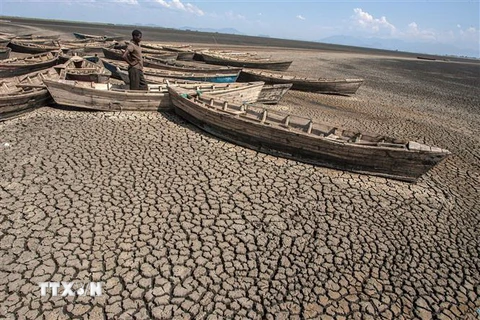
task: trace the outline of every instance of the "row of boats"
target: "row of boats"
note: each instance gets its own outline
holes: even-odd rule
[[[343,81],[331,85],[337,89],[328,89],[328,79],[309,79],[270,69],[258,69],[258,65],[241,66],[225,62],[212,64],[206,59],[202,62],[182,60],[164,57],[164,53],[145,55],[145,78],[149,84],[147,91],[128,91],[128,79],[127,66],[119,57],[122,43],[112,46],[101,46],[103,57],[94,56],[70,49],[51,51],[0,61],[0,120],[6,120],[38,107],[53,103],[87,109],[109,111],[162,111],[173,110],[182,117],[199,127],[223,139],[257,150],[313,164],[407,181],[415,181],[449,154],[447,150],[414,142],[338,128],[296,115],[283,113],[272,108],[267,104],[278,103],[289,89],[328,93],[354,94],[361,83],[351,90]],[[219,51],[214,54],[239,61],[263,60],[250,55]],[[151,45],[152,50],[161,50],[159,46]],[[181,47],[181,52],[188,52],[187,48]],[[94,41],[110,41],[102,38]]]

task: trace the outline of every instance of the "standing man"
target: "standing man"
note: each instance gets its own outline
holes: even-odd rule
[[[142,33],[138,30],[132,30],[132,40],[128,45],[122,57],[129,65],[128,71],[129,75],[130,85],[130,90],[147,90],[147,85],[143,73],[143,65],[142,52],[140,44],[142,37]]]

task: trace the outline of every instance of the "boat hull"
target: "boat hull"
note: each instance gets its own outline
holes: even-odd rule
[[[242,60],[240,59],[236,60],[213,56],[208,54],[202,53],[203,59],[205,62],[211,64],[228,66],[235,67],[246,68],[263,69],[279,71],[286,71],[291,65],[292,61],[268,61]]]
[[[0,121],[8,120],[32,111],[39,107],[45,106],[53,101],[50,94],[46,89],[42,89],[31,93],[21,94],[17,96],[0,96]]]
[[[205,108],[200,107],[192,101],[184,98],[177,94],[171,92],[171,98],[174,105],[174,109],[177,114],[202,129],[220,138],[255,150],[312,164],[338,169],[390,178],[405,181],[413,182],[435,165],[446,156],[446,152],[417,152],[392,148],[373,148],[369,146],[353,146],[348,143],[342,143],[325,139],[319,139],[309,135],[291,131],[287,129],[281,130],[269,125],[242,120],[241,116],[216,112],[210,112]]]
[[[107,90],[101,90],[79,86],[76,86],[64,81],[45,81],[46,86],[57,104],[93,110],[106,111],[155,111],[170,110],[172,107],[168,92],[162,93],[148,93],[145,91],[137,91],[123,90],[119,91]]]
[[[246,70],[241,70],[238,80],[239,82],[262,81],[268,84],[282,84],[291,83],[292,85],[291,89],[301,91],[322,93],[335,94],[345,94],[343,95],[355,94],[365,80],[361,79],[317,79],[299,78],[292,76],[288,76],[280,74],[270,74],[267,72],[258,72]]]

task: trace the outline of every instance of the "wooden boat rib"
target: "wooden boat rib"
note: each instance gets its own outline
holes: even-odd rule
[[[34,54],[41,53],[58,50],[61,48],[58,44],[54,44],[50,42],[50,44],[41,44],[31,43],[13,40],[12,39],[8,45],[12,50],[12,51],[21,53]]]
[[[287,114],[262,107],[231,103],[211,97],[207,94],[199,95],[193,95],[178,87],[170,86],[169,90],[175,112],[189,121],[208,132],[221,138],[249,148],[284,157],[295,159],[304,162],[339,169],[413,182],[451,153],[447,150],[418,143],[346,130],[315,122],[310,119]]]
[[[54,52],[50,52],[32,55],[27,56],[22,58],[12,58],[0,61],[0,77],[10,77],[20,75],[39,70],[48,68],[53,66],[57,64],[59,52],[55,50]]]
[[[0,121],[7,120],[33,110],[38,107],[48,104],[51,100],[51,96],[43,83],[44,79],[58,79],[59,75],[53,67],[48,69],[39,71],[16,77],[2,79],[0,82]]]
[[[200,71],[177,71],[157,69],[148,67],[144,67],[143,72],[148,83],[162,83],[163,78],[171,78],[188,80],[221,83],[235,82],[238,76],[238,73],[225,74],[207,73]],[[123,80],[125,75],[120,73],[117,68],[122,69],[125,73],[128,69],[128,63],[107,59],[102,59],[104,66],[113,73],[117,73]]]
[[[91,62],[81,57],[75,56],[62,65],[58,65],[55,67],[60,69],[60,79],[83,81],[91,82],[104,83],[108,82],[112,73],[101,65]]]
[[[45,80],[44,82],[50,93],[57,104],[102,111],[155,111],[170,110],[173,106],[169,95],[168,88],[169,84],[155,85],[148,85],[148,91],[138,91],[128,90],[123,86],[114,85],[107,83],[80,82],[60,79],[55,81]],[[256,83],[216,84],[206,83],[189,85],[187,84],[181,86],[189,92],[209,92],[213,95],[223,97],[237,101],[256,102],[263,86],[263,82],[256,82]]]
[[[11,50],[11,48],[7,47],[0,47],[0,60],[2,60],[9,59]]]
[[[284,71],[288,69],[292,62],[293,61],[286,61],[274,60],[267,58],[263,58],[247,57],[243,56],[237,57],[230,55],[222,55],[204,51],[201,53],[204,61],[211,64],[223,65],[236,67],[249,68],[255,68],[266,69],[271,70]]]
[[[283,83],[292,83],[292,90],[334,94],[342,94],[346,95],[350,94],[354,94],[363,83],[365,79],[329,79],[301,77],[289,74],[274,73],[269,71],[248,69],[243,69],[240,74],[238,81],[263,81],[268,84]]]

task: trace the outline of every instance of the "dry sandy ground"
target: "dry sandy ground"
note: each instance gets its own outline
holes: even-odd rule
[[[477,319],[480,305],[479,237],[480,64],[471,62],[425,61],[402,55],[249,46],[242,49],[277,58],[294,59],[290,72],[317,77],[366,78],[356,95],[344,97],[290,91],[276,108],[312,117],[339,126],[405,138],[449,149],[452,155],[413,184],[308,165],[263,154],[230,144],[204,133],[170,113],[116,113],[88,112],[46,107],[29,114],[0,124],[0,317],[122,319],[138,318],[219,319],[231,318],[272,319]],[[65,297],[40,296],[39,281],[103,282],[102,297],[79,296]]]

